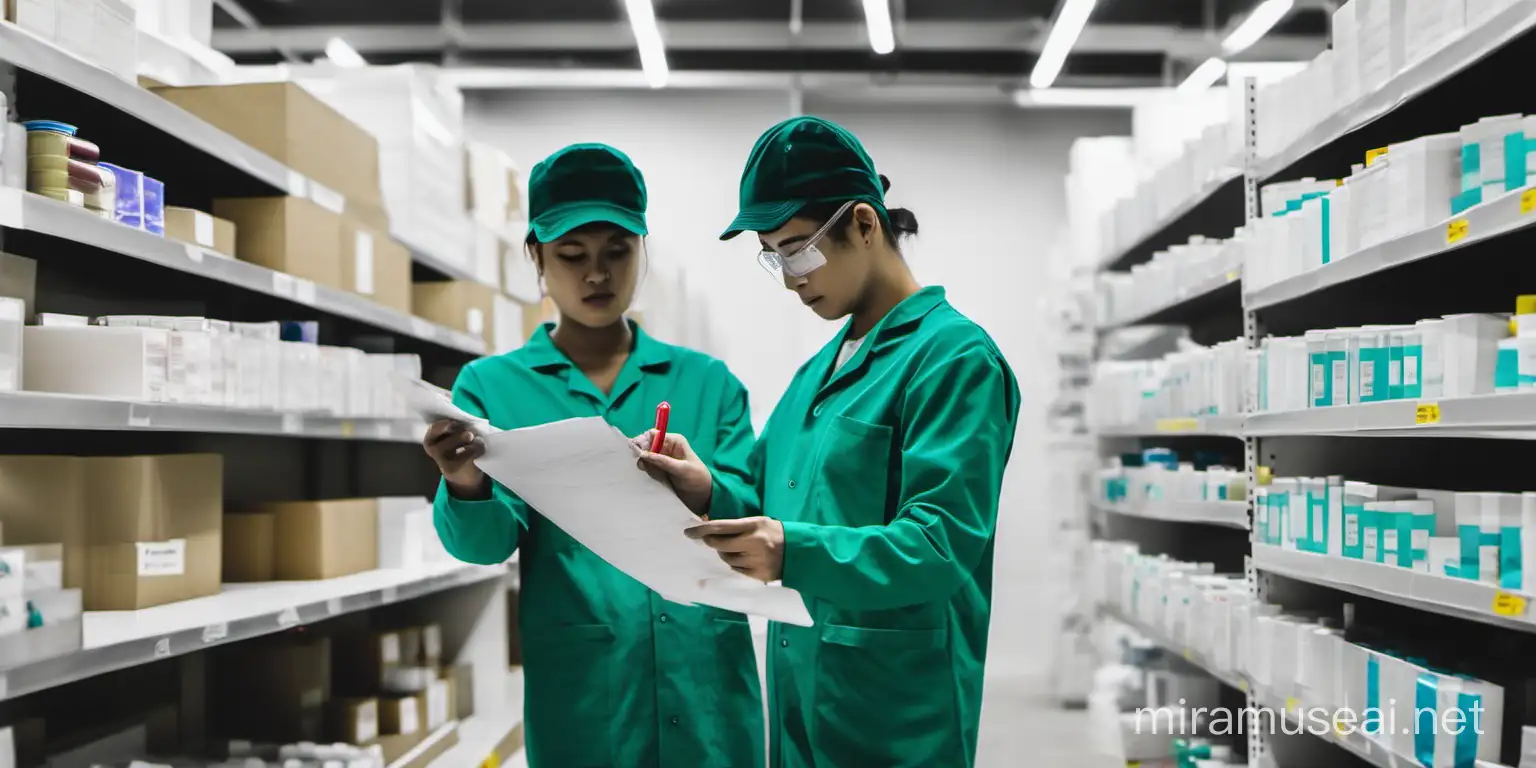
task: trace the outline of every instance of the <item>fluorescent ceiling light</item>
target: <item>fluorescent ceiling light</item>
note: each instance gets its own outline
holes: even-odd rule
[[[1013,93],[1013,102],[1021,107],[1077,107],[1130,108],[1160,98],[1166,98],[1172,90],[1165,88],[1052,88],[1048,89],[1019,89]]]
[[[1033,88],[1040,89],[1048,88],[1053,84],[1060,72],[1070,51],[1080,35],[1095,5],[1096,0],[1066,0],[1053,25],[1046,43],[1031,74],[1030,83]]]
[[[1177,87],[1176,92],[1181,95],[1187,95],[1202,92],[1221,80],[1226,73],[1227,65],[1223,59],[1213,57],[1208,59],[1198,67]]]
[[[661,88],[666,85],[669,74],[665,51],[651,0],[625,0],[625,5],[640,56],[643,70],[647,81],[652,88]]]
[[[345,67],[365,67],[367,63],[363,58],[353,47],[340,37],[330,37],[326,44],[325,51],[327,58],[338,66]]]
[[[862,0],[870,46],[876,55],[885,55],[894,51],[895,45],[892,22],[889,7],[889,0]]]
[[[1249,15],[1222,43],[1222,49],[1228,55],[1234,55],[1250,47],[1266,34],[1291,11],[1294,5],[1294,0],[1263,0]]]

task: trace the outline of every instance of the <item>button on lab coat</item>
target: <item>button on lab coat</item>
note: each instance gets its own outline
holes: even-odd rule
[[[520,616],[525,660],[525,725],[529,762],[535,768],[669,768],[761,766],[763,757],[762,703],[749,627],[741,613],[670,603],[605,562],[494,482],[490,501],[459,501],[440,484],[434,504],[434,524],[448,551],[464,562],[498,564],[521,549],[522,588]],[[455,404],[501,428],[517,428],[577,417],[600,416],[629,436],[653,427],[656,406],[663,400],[673,403],[670,430],[685,436],[714,472],[719,496],[745,492],[745,466],[753,441],[746,390],[721,362],[700,353],[655,341],[634,326],[635,347],[608,396],[601,393],[554,345],[546,325],[522,349],[466,365],[454,387]]]
[[[1012,448],[1020,397],[1016,380],[991,338],[947,303],[941,288],[929,287],[901,302],[868,335],[850,361],[833,370],[847,329],[798,371],[751,453],[752,491],[712,503],[712,513],[730,517],[760,513],[782,521],[785,538],[783,583],[800,591],[817,623],[812,629],[772,623],[768,645],[770,765],[774,768],[837,766],[957,767],[974,765],[991,597],[994,533],[1003,471]]]

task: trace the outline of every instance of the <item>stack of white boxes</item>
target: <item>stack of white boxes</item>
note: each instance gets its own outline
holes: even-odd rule
[[[378,141],[381,191],[394,237],[416,248],[429,248],[433,254],[460,268],[472,269],[473,228],[466,210],[466,181],[462,94],[437,82],[436,68],[417,64],[341,71],[323,80],[299,80],[300,84],[349,119],[373,134]]]
[[[80,317],[44,315],[41,325],[24,327],[21,348],[23,390],[85,395],[145,402],[190,404],[231,408],[319,413],[341,417],[404,418],[409,412],[391,383],[396,376],[421,377],[420,359],[415,355],[371,354],[355,349],[281,340],[279,323],[240,323],[200,318],[149,316],[106,316],[93,326]]]
[[[135,6],[125,0],[18,0],[3,7],[8,11],[4,17],[25,30],[52,43],[69,52],[94,63],[131,82],[136,76],[138,45]]]
[[[1235,281],[1244,262],[1243,239],[1226,240],[1210,239],[1196,236],[1190,239],[1187,244],[1171,246],[1168,250],[1155,253],[1150,261],[1133,266],[1129,272],[1104,272],[1097,276],[1099,319],[1101,325],[1110,325],[1133,320],[1161,308],[1190,297],[1193,291],[1225,278]]]

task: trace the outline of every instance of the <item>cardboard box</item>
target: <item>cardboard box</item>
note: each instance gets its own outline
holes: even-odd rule
[[[411,256],[408,250],[388,237],[384,232],[350,219],[344,219],[342,224],[341,243],[341,289],[366,296],[383,305],[408,314],[411,310]]]
[[[435,624],[421,626],[420,630],[422,645],[422,654],[420,662],[425,665],[435,667],[440,665],[442,660],[442,635],[440,626]]]
[[[343,289],[341,239],[343,217],[307,199],[292,197],[218,199],[214,201],[214,214],[234,222],[236,229],[236,249],[239,259],[333,288]]]
[[[408,667],[417,667],[422,666],[423,633],[421,627],[407,627],[399,630],[402,665]]]
[[[133,610],[218,593],[221,581],[222,457],[213,453],[158,456],[108,457],[0,456],[0,517],[5,523],[7,538],[17,544],[63,544],[63,587],[82,590],[85,610]]]
[[[167,206],[165,210],[165,234],[168,238],[194,244],[232,258],[237,257],[236,244],[236,227],[234,223],[195,209]]]
[[[488,339],[493,333],[496,289],[478,283],[467,281],[444,281],[440,282],[417,283],[413,284],[412,310],[415,315],[466,333]]]
[[[388,631],[340,635],[333,639],[333,682],[338,693],[350,696],[369,696],[377,694],[381,690],[386,671],[399,667],[402,661],[399,633]]]
[[[448,723],[451,719],[452,697],[451,686],[447,681],[437,680],[430,684],[424,694],[425,712],[425,724],[428,730],[434,730]]]
[[[22,384],[24,390],[95,396],[149,402],[164,402],[167,396],[169,333],[161,329],[134,327],[27,326],[23,329]]]
[[[216,86],[159,89],[154,92],[345,198],[374,206],[382,206],[379,179],[379,147],[373,136],[294,83],[257,83]]]
[[[215,708],[215,729],[218,734],[245,739],[283,743],[320,740],[325,734],[327,704],[330,700],[330,640],[323,636],[289,634],[263,640],[220,647],[213,656],[209,690],[219,692],[210,702]]]
[[[279,580],[327,579],[375,569],[377,565],[377,503],[375,499],[352,499],[346,500],[291,502],[263,505],[259,511],[275,513],[275,577]]]
[[[329,738],[352,745],[361,745],[375,740],[380,736],[379,700],[373,697],[359,698],[339,699],[332,702],[331,709],[334,722]]]
[[[24,304],[24,320],[30,323],[35,315],[36,277],[36,261],[26,257],[0,252],[0,296],[21,299]]]
[[[275,532],[276,518],[275,514],[255,512],[225,515],[223,523],[223,581],[228,582],[262,582],[275,580]]]
[[[379,724],[381,733],[387,735],[411,735],[425,730],[425,706],[424,697],[420,694],[405,696],[390,696],[379,699]]]
[[[474,702],[474,666],[468,663],[461,663],[448,667],[444,667],[441,671],[442,678],[450,684],[451,712],[449,716],[453,719],[460,720],[474,716],[475,711]]]

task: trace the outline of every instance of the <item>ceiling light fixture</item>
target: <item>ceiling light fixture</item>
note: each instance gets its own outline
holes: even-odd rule
[[[1176,89],[1176,93],[1180,95],[1190,95],[1202,92],[1209,88],[1222,79],[1228,69],[1225,60],[1213,57],[1208,59],[1195,69]]]
[[[651,88],[661,88],[666,85],[669,73],[665,50],[651,0],[625,0],[625,5],[640,57],[643,70],[647,81]]]
[[[367,62],[353,47],[340,37],[330,37],[326,44],[325,50],[326,57],[337,66],[350,68],[367,66]]]
[[[862,0],[870,46],[876,55],[887,55],[895,50],[895,41],[888,0]]]
[[[1294,0],[1263,0],[1248,16],[1222,43],[1222,50],[1229,56],[1242,52],[1253,45],[1266,34],[1294,8]]]
[[[1053,25],[1046,43],[1031,74],[1030,84],[1033,88],[1042,89],[1051,87],[1062,69],[1068,55],[1075,44],[1096,4],[1096,0],[1066,0]]]

